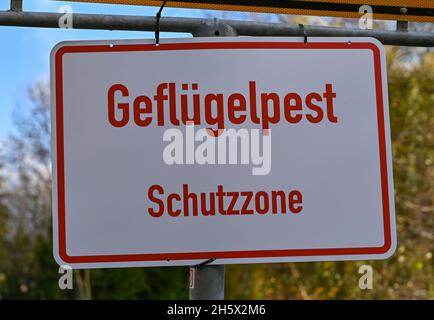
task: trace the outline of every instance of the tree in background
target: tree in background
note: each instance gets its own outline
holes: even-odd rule
[[[46,82],[39,82],[28,90],[29,103],[27,111],[21,108],[15,117],[16,133],[9,138],[3,152],[2,159],[6,163],[5,174],[7,191],[3,198],[8,211],[7,222],[1,226],[6,226],[2,239],[5,243],[5,255],[2,261],[0,272],[4,275],[3,288],[3,298],[64,298],[73,297],[73,293],[59,290],[57,283],[59,275],[57,273],[58,268],[52,258],[51,249],[51,170],[50,147],[50,100]]]
[[[187,270],[183,268],[136,268],[112,270],[74,270],[74,290],[60,290],[58,286],[59,268],[53,259],[51,223],[51,186],[52,180],[50,150],[50,106],[49,83],[41,80],[28,90],[29,101],[28,112],[21,110],[15,118],[17,132],[8,139],[6,155],[2,159],[7,162],[8,193],[3,196],[5,205],[0,207],[0,297],[9,298],[43,299],[50,298],[78,298],[82,299],[99,298],[143,299],[162,298],[172,299],[179,298],[187,298],[188,292]]]
[[[4,296],[6,289],[6,284],[5,286],[6,278],[6,274],[2,270],[6,269],[7,258],[6,235],[7,225],[9,214],[6,207],[3,203],[4,199],[3,178],[0,174],[0,300]],[[2,167],[0,163],[0,171],[1,173]]]

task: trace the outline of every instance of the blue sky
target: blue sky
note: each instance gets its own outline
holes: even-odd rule
[[[49,54],[53,46],[63,40],[109,39],[127,39],[150,38],[154,37],[154,33],[146,32],[84,30],[6,27],[0,26],[0,124],[0,140],[6,138],[13,129],[12,112],[20,105],[25,105],[27,88],[33,83],[40,79],[49,77]],[[140,15],[154,15],[159,8],[153,7],[97,4],[56,1],[48,0],[24,0],[24,11],[30,11],[57,12],[61,6],[67,4],[71,6],[74,13],[94,13]],[[219,12],[183,9],[165,8],[162,16],[179,16],[190,17],[219,16]],[[10,0],[0,0],[0,10],[9,10]],[[161,37],[184,37],[190,35],[171,33],[162,33]],[[231,18],[244,18],[243,14],[231,15]]]

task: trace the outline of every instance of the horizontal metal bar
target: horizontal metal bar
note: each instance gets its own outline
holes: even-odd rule
[[[194,35],[200,33],[199,29],[205,27],[214,27],[217,35],[220,29],[234,29],[238,35],[257,36],[303,36],[303,30],[297,25],[278,23],[268,23],[252,21],[223,20],[211,19],[163,17],[160,21],[160,31],[166,32],[190,33]],[[304,26],[308,36],[315,37],[319,36],[330,37],[374,37],[386,45],[434,47],[434,33],[406,32],[399,31],[367,30],[314,26]],[[137,16],[90,14],[73,14],[73,28],[78,29],[95,29],[141,31],[155,31],[156,21],[154,16]],[[0,25],[7,26],[36,27],[59,28],[59,19],[63,16],[57,13],[26,12],[0,11]]]

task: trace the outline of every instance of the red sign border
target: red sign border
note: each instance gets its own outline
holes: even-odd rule
[[[58,253],[63,262],[72,264],[83,263],[109,263],[182,260],[204,260],[212,258],[221,259],[255,258],[293,257],[386,254],[392,246],[392,240],[387,168],[386,141],[384,110],[383,89],[381,68],[380,49],[372,42],[315,42],[311,43],[295,42],[277,42],[208,42],[186,43],[164,43],[157,46],[152,44],[87,45],[66,45],[58,49],[55,54],[56,122],[57,171],[58,213]],[[338,248],[298,249],[238,251],[208,252],[164,253],[73,256],[68,255],[66,245],[66,226],[64,160],[63,109],[63,56],[68,53],[117,52],[146,51],[191,50],[205,50],[208,49],[218,50],[227,49],[331,49],[358,50],[363,49],[372,50],[374,59],[378,132],[383,214],[384,244],[379,247]]]

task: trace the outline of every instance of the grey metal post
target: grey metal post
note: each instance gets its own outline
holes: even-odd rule
[[[10,6],[10,10],[15,12],[19,12],[22,11],[23,3],[22,5],[22,0],[11,0]]]
[[[201,266],[194,267],[194,283],[193,287],[190,287],[189,294],[190,300],[224,300],[225,274],[225,269],[224,265],[205,265]]]
[[[191,267],[194,269],[194,279],[193,286],[189,291],[189,296],[190,300],[224,300],[225,274],[225,269],[224,265],[214,265],[206,264]],[[236,30],[231,26],[216,19],[206,21],[191,33],[196,37],[217,36],[236,36],[237,34]]]
[[[396,23],[396,31],[401,32],[408,32],[409,26],[409,22],[407,21],[402,21],[398,20]]]

